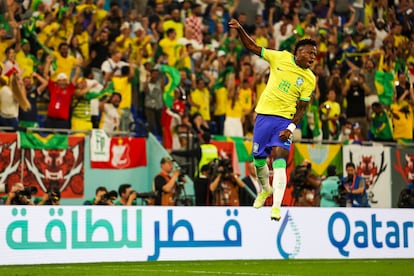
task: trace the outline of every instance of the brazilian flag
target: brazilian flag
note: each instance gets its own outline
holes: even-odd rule
[[[19,131],[18,136],[20,148],[27,149],[68,149],[68,134],[50,134],[45,136],[35,133]]]
[[[163,99],[166,106],[166,107],[171,108],[174,100],[174,91],[178,86],[181,81],[181,78],[180,73],[178,69],[167,65],[162,64],[161,67],[161,71],[167,78],[167,82],[164,86]]]

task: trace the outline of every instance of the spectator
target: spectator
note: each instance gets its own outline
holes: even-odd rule
[[[346,193],[347,193],[346,198],[346,207],[370,207],[367,193],[366,188],[365,179],[357,174],[356,168],[353,163],[350,162],[345,165],[347,175],[342,180],[343,185],[344,185]]]
[[[6,57],[4,61],[3,62],[3,69],[4,75],[8,76],[9,78],[12,74],[16,73],[20,75],[22,74],[22,70],[21,70],[19,65],[16,61],[15,59],[16,55],[16,51],[11,47],[10,47],[6,49],[5,54],[6,52]]]
[[[101,101],[99,105],[99,109],[102,114],[100,124],[100,128],[104,130],[107,133],[111,133],[119,130],[120,118],[119,110],[118,108],[122,98],[121,94],[115,91],[112,95]]]
[[[37,104],[38,99],[46,89],[49,82],[39,74],[35,72],[32,72],[31,76],[27,76],[23,78],[23,82],[25,89],[27,98],[29,102],[31,107],[29,110],[25,111],[19,106],[19,120],[18,125],[24,127],[39,127],[38,119]],[[33,80],[34,77],[35,83]]]
[[[404,144],[413,142],[413,113],[412,108],[407,101],[403,101],[399,102],[394,100],[390,108],[392,115],[393,135],[393,139],[398,143]]]
[[[194,39],[200,44],[202,44],[203,38],[203,25],[201,16],[202,14],[201,5],[197,3],[193,3],[191,9],[191,15],[185,19],[185,27],[186,31],[188,29],[192,30],[192,39]]]
[[[45,128],[50,128],[71,129],[70,113],[71,113],[72,96],[76,93],[76,89],[75,85],[77,80],[80,73],[80,69],[81,68],[77,67],[75,74],[70,82],[66,73],[62,72],[57,75],[56,82],[49,79],[48,82],[48,88],[50,101],[49,102],[46,122],[45,123]],[[48,56],[45,67],[44,76],[49,76],[49,71],[52,60],[52,56]]]
[[[372,105],[372,110],[373,112],[371,116],[372,121],[371,124],[370,131],[373,136],[373,140],[378,141],[391,142],[393,139],[393,128],[391,118],[387,110],[384,109],[382,105],[378,102],[374,102]]]
[[[322,122],[323,140],[337,140],[340,133],[340,125],[339,118],[341,111],[340,104],[336,100],[336,94],[334,90],[330,89],[327,95],[327,100],[321,104],[320,109]]]
[[[149,131],[156,135],[162,136],[161,121],[161,117],[163,105],[163,100],[164,84],[163,80],[160,76],[160,69],[159,65],[155,65],[157,66],[152,67],[149,74],[147,74],[147,79],[144,85],[145,101],[144,105],[145,111],[145,116],[148,123]]]
[[[359,71],[353,70],[348,74],[348,77],[344,87],[343,86],[342,95],[346,100],[347,104],[346,109],[346,115],[348,120],[352,122],[359,122],[361,126],[362,130],[362,136],[365,140],[367,138],[368,128],[368,124],[366,116],[365,101],[365,97],[369,92],[368,88],[363,77]]]
[[[136,205],[137,192],[133,190],[132,191],[131,184],[121,184],[118,189],[119,200],[115,201],[114,205],[118,205],[129,206]]]
[[[134,77],[135,71],[135,64],[130,59],[129,66],[123,66],[121,69],[121,76],[113,76],[112,79],[114,90],[119,92],[122,96],[122,101],[120,102],[119,109],[121,111],[120,126],[120,131],[129,131],[129,127],[133,120],[133,115],[131,111],[132,105],[132,97],[133,92],[132,81]]]
[[[0,96],[1,109],[0,110],[0,126],[3,126],[16,128],[18,124],[18,116],[19,106],[23,111],[28,111],[31,107],[30,103],[27,98],[26,91],[20,76],[14,73],[10,76],[10,80],[7,76],[1,76],[0,79]]]
[[[154,185],[153,189],[157,195],[155,199],[155,205],[172,206],[176,205],[176,187],[178,179],[181,173],[180,169],[174,169],[174,164],[173,160],[169,157],[163,157],[160,162],[161,167],[161,171],[155,176],[153,184]]]
[[[359,144],[361,145],[365,140],[362,136],[361,131],[361,127],[359,123],[360,122],[356,122],[352,124],[352,130],[350,135],[349,136],[349,144]]]
[[[191,105],[191,112],[190,110],[191,115],[198,113],[202,116],[203,120],[210,122],[210,108],[211,98],[209,89],[213,88],[214,81],[211,77],[211,75],[207,75],[207,79],[201,77],[196,80],[197,85],[195,89],[191,93],[190,98],[189,96],[189,101]]]
[[[108,58],[102,63],[101,67],[102,73],[103,71],[104,77],[103,75],[104,86],[108,85],[111,80],[112,77],[117,76],[121,76],[122,74],[121,67],[130,65],[122,60],[121,61],[122,56],[122,52],[118,51],[119,50],[114,50],[111,54],[110,58]]]
[[[327,171],[327,178],[321,182],[320,197],[321,197],[320,206],[321,207],[339,207],[338,198],[339,195],[338,190],[339,186],[341,183],[341,181],[337,175],[336,168],[337,167],[333,165],[329,165]]]
[[[51,75],[51,79],[52,81],[56,81],[58,80],[58,76],[60,73],[64,73],[67,77],[68,79],[72,76],[72,72],[73,68],[77,68],[82,64],[83,60],[81,59],[77,59],[73,56],[69,55],[69,46],[66,42],[62,42],[64,43],[59,44],[58,51],[53,51],[53,56],[56,62],[57,67],[53,72]],[[45,70],[47,70],[47,74],[44,74],[45,77],[49,75],[50,66],[49,62],[49,66],[45,65],[46,66]]]

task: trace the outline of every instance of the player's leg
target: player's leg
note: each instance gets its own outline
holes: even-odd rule
[[[281,219],[280,213],[280,209],[285,190],[287,182],[286,169],[286,160],[289,152],[285,149],[277,147],[275,147],[273,151],[273,155],[275,158],[272,164],[273,170],[273,179],[272,183],[273,193],[273,202],[271,214],[271,219],[277,220],[277,221]]]
[[[269,119],[269,116],[257,115],[255,124],[253,140],[253,149],[254,163],[258,180],[263,190],[257,196],[253,206],[256,208],[259,208],[263,206],[268,196],[272,195],[272,189],[269,183],[269,169],[266,161],[267,157],[270,153],[270,149],[267,145],[272,133],[269,131],[269,127],[271,127],[272,123]]]

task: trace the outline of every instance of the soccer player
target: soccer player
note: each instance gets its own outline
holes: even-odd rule
[[[292,141],[292,134],[305,112],[312,93],[315,88],[315,77],[310,68],[317,56],[316,41],[309,39],[304,39],[296,43],[293,55],[286,51],[277,51],[259,47],[246,32],[237,20],[231,19],[228,24],[230,28],[236,29],[243,44],[248,50],[269,62],[270,66],[270,77],[255,109],[257,115],[254,128],[253,147],[254,162],[259,180],[263,188],[256,198],[253,207],[258,208],[263,206],[268,196],[273,193],[273,205],[271,211],[271,220],[280,221],[280,208],[287,182],[286,171],[286,163]],[[272,161],[273,175],[272,189],[269,184],[269,170],[265,159],[270,155]]]

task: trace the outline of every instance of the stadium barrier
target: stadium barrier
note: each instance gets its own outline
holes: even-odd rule
[[[169,260],[218,260],[257,259],[343,259],[414,258],[414,210],[406,209],[340,208],[304,208],[298,207],[282,208],[282,218],[280,222],[270,221],[270,207],[265,207],[257,210],[251,207],[171,207],[163,207],[55,206],[24,207],[20,206],[5,206],[0,209],[3,224],[0,228],[0,265],[106,262],[162,261]]]

